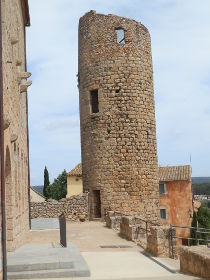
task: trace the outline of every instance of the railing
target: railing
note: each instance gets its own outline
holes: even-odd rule
[[[169,246],[172,258],[174,258],[177,254],[177,244],[178,244],[177,240],[182,240],[182,245],[188,245],[186,246],[197,245],[202,245],[200,244],[208,245],[210,242],[210,229],[204,228],[191,227],[187,226],[182,226],[170,225],[170,229],[168,238],[169,240]],[[160,224],[152,223],[154,222],[147,221],[141,218],[136,217],[133,222],[133,224],[135,227],[134,238],[137,240],[141,233],[146,237],[150,232],[151,225],[152,226],[160,226]],[[185,230],[185,233],[184,233],[180,231]],[[193,238],[193,234],[194,232],[194,236]],[[186,231],[188,230],[189,232]]]
[[[177,239],[178,240],[182,240],[182,245],[188,246],[195,245],[208,245],[210,242],[210,229],[204,228],[192,227],[186,226],[182,226],[170,225],[170,231],[171,247],[172,245],[171,251],[174,252],[174,248],[173,247],[174,242],[173,241]],[[184,229],[189,231],[188,233],[183,235],[181,232],[180,235],[177,231],[177,229],[181,230]],[[186,237],[189,236],[191,237]],[[175,231],[175,235],[174,233]]]
[[[147,237],[148,233],[150,233],[150,230],[151,226],[160,226],[160,224],[157,224],[147,220],[145,220],[139,217],[135,217],[134,220],[134,224],[132,224],[136,227],[135,232],[135,238],[136,240],[139,235],[140,231],[142,230]],[[144,224],[140,224],[139,224],[138,220],[139,221],[142,221],[140,222]]]

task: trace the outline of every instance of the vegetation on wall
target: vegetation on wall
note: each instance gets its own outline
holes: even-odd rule
[[[50,183],[46,190],[46,197],[47,199],[51,198],[57,200],[59,200],[66,197],[67,191],[67,173],[65,169],[60,175],[59,173],[58,177],[57,177],[51,185]]]

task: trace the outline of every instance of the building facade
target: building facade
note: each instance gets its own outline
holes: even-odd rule
[[[160,211],[161,223],[169,225],[182,226],[190,227],[191,225],[193,213],[193,198],[191,178],[191,169],[189,165],[184,166],[159,167],[159,175],[160,181],[159,185],[160,201]],[[176,234],[177,236],[186,238],[190,237],[190,230],[183,228],[176,228]],[[188,241],[183,239],[183,244]]]
[[[31,75],[27,71],[26,64],[25,27],[30,25],[29,13],[27,0],[17,0],[9,1],[1,0],[2,46],[2,66],[3,86],[3,113],[4,125],[3,129],[4,141],[5,199],[6,225],[6,231],[7,251],[13,251],[24,243],[25,236],[29,228],[29,172],[28,141],[28,127],[27,88],[32,83],[26,79]]]
[[[30,188],[30,202],[34,202],[36,203],[43,202],[45,201],[45,197],[38,192],[35,188],[31,187]]]
[[[156,131],[153,82],[153,75],[150,36],[148,30],[141,23],[125,18],[112,15],[106,15],[98,14],[94,11],[90,11],[80,19],[79,28],[79,67],[78,78],[79,86],[82,159],[83,180],[84,188],[90,192],[91,219],[103,217],[107,210],[119,211],[125,214],[138,214],[151,221],[159,222],[158,166],[157,162]]]
[[[67,193],[66,198],[70,198],[72,196],[82,194],[83,192],[82,175],[81,164],[78,164],[77,166],[70,171],[67,175]]]

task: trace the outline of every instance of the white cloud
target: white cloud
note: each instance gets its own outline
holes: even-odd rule
[[[209,175],[210,141],[210,83],[209,79],[210,59],[210,39],[209,35],[210,17],[210,2],[206,0],[175,0],[103,0],[99,1],[95,0],[78,1],[64,0],[29,0],[32,27],[27,30],[27,46],[28,66],[33,75],[33,85],[29,92],[30,150],[30,156],[32,184],[38,184],[42,183],[44,164],[48,166],[52,179],[66,167],[67,171],[80,161],[80,144],[79,111],[77,81],[76,76],[77,72],[78,22],[80,17],[86,12],[92,9],[100,13],[110,13],[130,17],[142,22],[151,32],[154,73],[159,164],[182,164],[189,163],[190,153],[192,156],[193,176]]]

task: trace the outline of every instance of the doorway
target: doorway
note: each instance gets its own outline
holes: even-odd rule
[[[93,218],[101,218],[101,205],[100,190],[93,190]]]

